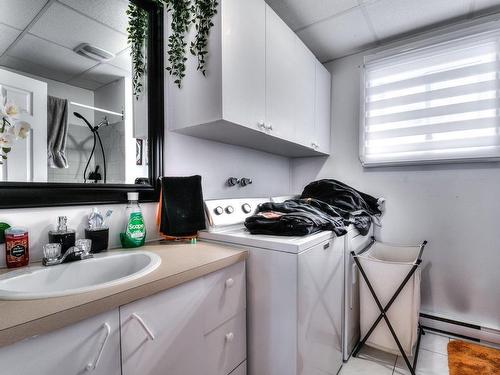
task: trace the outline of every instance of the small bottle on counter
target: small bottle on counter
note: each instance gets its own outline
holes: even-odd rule
[[[61,243],[61,254],[64,254],[67,250],[75,245],[76,238],[76,234],[75,230],[67,228],[67,216],[58,216],[58,223],[57,230],[53,231],[53,230],[49,231],[48,235],[49,239],[49,243]]]
[[[6,264],[8,268],[13,268],[18,267],[27,266],[29,262],[29,238],[28,231],[23,228],[9,228],[5,230],[5,240],[6,260]]]

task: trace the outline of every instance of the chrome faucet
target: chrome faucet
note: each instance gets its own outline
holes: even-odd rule
[[[45,245],[43,249],[44,256],[42,262],[43,266],[51,266],[61,264],[66,261],[71,254],[73,260],[82,260],[86,259],[93,258],[93,254],[90,253],[90,240],[77,240],[75,246],[69,248],[61,257],[61,245],[57,243],[53,243]]]

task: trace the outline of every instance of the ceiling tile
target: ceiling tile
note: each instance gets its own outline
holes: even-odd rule
[[[89,18],[78,13],[72,9],[58,3],[54,3],[35,24],[29,32],[33,34],[67,47],[73,49],[81,43],[88,43],[114,53],[121,51],[127,47],[127,37],[124,35]]]
[[[298,32],[298,35],[317,57],[322,62],[343,56],[350,53],[355,50],[362,48],[375,42],[374,36],[367,24],[365,19],[360,9],[357,8],[353,10],[331,18],[325,21],[319,22]]]
[[[0,36],[1,34],[0,43],[0,57],[5,51],[19,35],[20,35],[21,31],[3,24],[0,24]]]
[[[375,31],[380,39],[385,39],[433,25],[455,18],[467,15],[470,9],[470,0],[385,0],[366,5],[365,8],[372,23]]]
[[[33,19],[39,12],[47,2],[46,0],[0,0],[0,22],[14,27],[23,30]]]
[[[107,64],[101,64],[86,72],[82,75],[76,78],[81,79],[88,79],[102,84],[106,84],[127,76],[130,76],[130,73],[124,71],[114,66]]]
[[[343,12],[349,9],[356,7],[358,4],[357,0],[311,0],[307,1],[301,0],[267,0],[268,3],[292,29],[299,29]]]
[[[61,81],[65,81],[73,76],[91,68],[96,62],[80,56],[72,51],[49,42],[43,40],[31,35],[27,34],[15,45],[13,49],[8,52],[9,56],[15,57],[24,60],[27,65],[30,61],[32,65],[40,66],[51,72],[50,76],[44,75],[45,77]],[[34,75],[39,73],[32,72]]]
[[[65,82],[70,85],[75,86],[94,91],[95,90],[103,85],[102,83],[89,80],[90,79],[75,78]]]
[[[59,0],[63,3],[107,25],[122,33],[126,33],[126,29],[128,25],[128,18],[126,12],[129,3],[122,0],[88,0],[84,1],[80,0]]]
[[[109,61],[108,64],[110,64],[128,72],[132,72],[132,64],[130,52],[130,49],[126,49],[126,50],[122,52],[114,58],[115,59]]]

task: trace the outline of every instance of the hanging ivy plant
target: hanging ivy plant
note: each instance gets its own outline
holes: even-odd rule
[[[128,42],[131,48],[131,54],[133,70],[132,77],[133,95],[138,98],[143,88],[143,78],[146,71],[146,66],[144,54],[145,41],[147,36],[148,22],[148,15],[146,11],[130,2],[126,13],[128,17],[128,25],[127,29],[128,37]]]
[[[174,78],[174,83],[180,88],[186,73],[186,49],[187,45],[186,35],[193,24],[196,32],[189,48],[192,55],[196,56],[198,61],[197,68],[206,77],[206,70],[205,65],[208,52],[208,40],[210,29],[214,26],[212,19],[217,12],[218,0],[153,0],[159,4],[165,6],[166,10],[171,13],[170,33],[167,46],[167,55],[168,65],[166,69]],[[127,12],[129,23],[127,30],[128,34],[128,41],[131,47],[131,53],[133,69],[133,92],[137,99],[143,88],[142,80],[146,70],[144,48],[148,26],[148,17],[147,12],[130,2]]]
[[[190,50],[191,54],[197,57],[198,63],[197,70],[201,71],[204,76],[206,76],[206,68],[205,70],[206,57],[208,53],[208,40],[210,29],[214,26],[212,19],[217,13],[217,8],[218,4],[217,0],[195,0],[191,8],[191,12],[193,15],[192,22],[195,26],[196,34],[190,45]]]
[[[171,12],[171,22],[170,29],[171,31],[168,40],[168,49],[167,51],[169,64],[166,69],[175,78],[174,82],[180,89],[182,80],[185,76],[185,72],[186,68],[185,63],[187,59],[186,54],[186,48],[187,44],[185,40],[186,34],[188,33],[191,20],[191,9],[192,9],[190,0],[160,0],[166,7],[167,12]]]

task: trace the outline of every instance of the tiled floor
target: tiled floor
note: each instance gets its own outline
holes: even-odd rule
[[[410,375],[402,357],[383,352],[369,347],[365,347],[357,358],[351,357],[343,367],[339,374],[342,375]],[[416,373],[419,375],[448,375],[447,344],[451,338],[428,332],[426,334],[422,336]],[[411,363],[413,358],[410,358]]]

